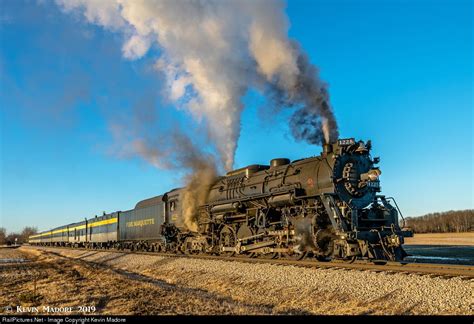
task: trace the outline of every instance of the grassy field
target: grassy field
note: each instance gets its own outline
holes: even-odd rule
[[[405,238],[405,244],[410,245],[461,245],[474,246],[474,232],[467,232],[463,233],[437,233],[415,234],[413,238]]]

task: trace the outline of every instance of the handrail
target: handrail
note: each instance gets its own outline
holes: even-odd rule
[[[405,219],[402,214],[394,197],[388,197],[385,199],[390,200],[392,200],[394,203],[403,221],[403,228],[405,228],[406,223]]]

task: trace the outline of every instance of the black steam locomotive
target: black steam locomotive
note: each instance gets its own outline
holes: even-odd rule
[[[378,194],[380,190],[379,176],[382,172],[375,166],[380,160],[370,156],[371,143],[351,139],[339,139],[337,143],[324,145],[320,156],[292,161],[281,158],[271,160],[270,165],[252,165],[229,172],[216,180],[207,193],[206,204],[200,206],[193,219],[197,229],[190,231],[183,216],[183,199],[184,189],[175,189],[162,195],[141,201],[132,210],[116,212],[60,227],[30,237],[31,244],[125,249],[182,253],[208,253],[230,255],[265,256],[275,258],[283,257],[299,259],[313,257],[319,260],[339,259],[352,261],[358,258],[381,262],[389,260],[400,261],[407,255],[402,247],[405,237],[412,236],[412,231],[400,229],[398,217],[400,212],[394,200]]]

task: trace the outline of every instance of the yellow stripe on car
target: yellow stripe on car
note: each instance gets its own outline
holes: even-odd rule
[[[53,231],[50,231],[34,235],[28,238],[32,239],[48,235],[52,235],[64,232],[76,230],[85,229],[86,225],[84,224],[82,225],[76,226],[74,227],[61,229]],[[95,222],[92,222],[87,225],[90,227],[95,227],[117,223],[118,219],[117,217],[116,217],[104,220]]]
[[[113,218],[96,222],[89,223],[89,226],[92,227],[100,226],[105,225],[114,224],[112,223],[117,223],[117,217]]]

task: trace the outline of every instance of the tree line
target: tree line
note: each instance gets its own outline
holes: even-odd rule
[[[453,211],[430,213],[423,216],[406,218],[406,226],[411,228],[416,233],[436,233],[459,232],[465,232],[474,231],[474,209],[470,209],[466,210]]]
[[[8,244],[8,245],[17,243],[18,244],[28,243],[28,237],[37,233],[37,228],[33,227],[26,227],[19,233],[12,232],[7,234],[7,232],[5,228],[0,227],[0,245],[3,245]]]

